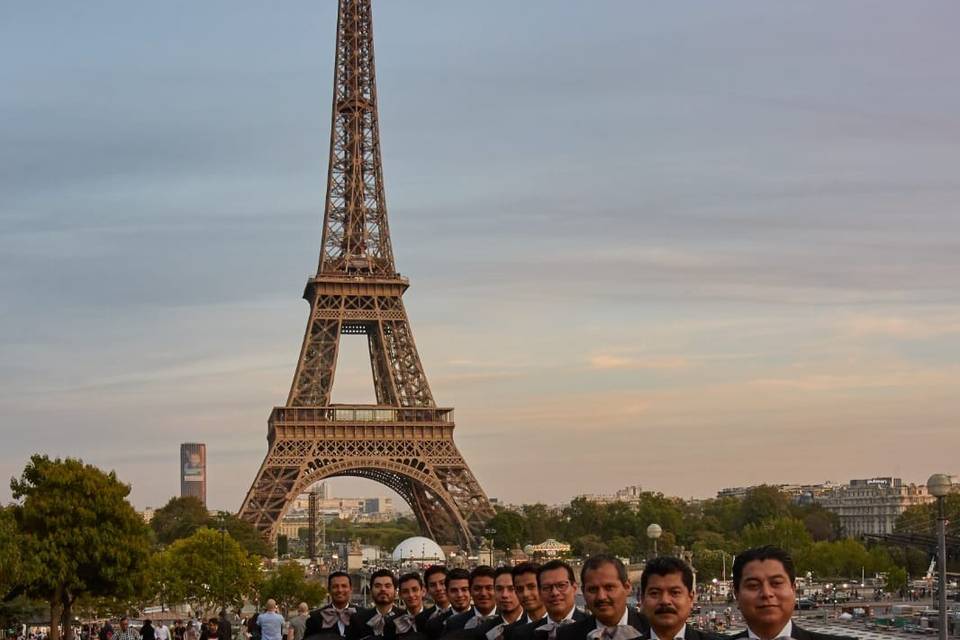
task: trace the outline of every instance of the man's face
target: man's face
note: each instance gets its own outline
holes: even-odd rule
[[[374,603],[379,606],[384,607],[393,603],[396,598],[396,588],[392,579],[390,576],[381,576],[374,579],[372,585],[371,590]]]
[[[521,605],[527,613],[541,611],[543,606],[540,599],[539,590],[537,583],[537,577],[535,573],[524,573],[513,578],[515,591]]]
[[[454,580],[449,580],[447,584],[447,594],[450,602],[454,609],[458,611],[463,611],[468,608],[470,600],[470,594],[469,581],[465,579],[456,579]]]
[[[768,559],[748,562],[743,568],[739,587],[735,593],[739,607],[748,626],[756,632],[761,629],[777,633],[790,619],[794,611],[796,595],[794,586],[782,563],[778,560]]]
[[[421,609],[423,602],[423,589],[418,581],[410,579],[400,584],[400,597],[404,603],[407,611],[412,613],[417,612]]]
[[[504,614],[511,615],[517,611],[520,607],[520,603],[514,586],[512,577],[508,572],[497,577],[494,584],[497,610]]]
[[[446,576],[442,573],[439,572],[431,574],[427,581],[427,590],[431,598],[436,605],[444,610],[449,604],[449,599],[446,590]]]
[[[558,569],[541,572],[539,580],[539,590],[541,599],[546,608],[548,613],[553,620],[558,620],[565,616],[574,607],[576,591],[576,583],[571,581],[567,571],[563,567]]]
[[[600,622],[608,626],[613,626],[619,623],[626,609],[626,603],[630,588],[630,583],[621,580],[616,567],[610,563],[603,563],[596,569],[587,572],[584,577],[583,594],[588,608]]]
[[[126,631],[128,627],[129,623],[127,619],[125,618],[124,618],[119,621],[120,630],[121,629],[122,631]]]
[[[492,611],[495,605],[494,584],[494,579],[488,576],[476,576],[469,586],[470,591],[474,604],[478,611],[484,615]]]
[[[665,637],[662,633],[666,631],[674,632],[685,624],[693,607],[694,595],[683,582],[683,573],[670,573],[664,576],[652,574],[647,577],[647,584],[643,594],[641,606],[652,627],[658,632],[658,637]]]
[[[336,608],[342,609],[349,604],[352,593],[352,585],[350,579],[345,576],[336,576],[330,582],[329,589],[331,600]]]
[[[211,634],[216,634],[218,629],[218,625],[216,622],[212,621],[208,623],[208,633]]]

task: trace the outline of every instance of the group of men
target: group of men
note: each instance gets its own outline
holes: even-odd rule
[[[639,585],[639,609],[627,606],[632,589],[625,566],[618,558],[604,554],[587,558],[579,575],[563,560],[496,568],[482,565],[470,571],[433,566],[421,575],[415,571],[397,577],[385,568],[370,575],[370,592],[375,606],[366,610],[351,607],[352,585],[348,574],[336,571],[328,577],[329,604],[305,616],[302,640],[635,640],[840,640],[836,637],[807,631],[792,622],[796,599],[794,563],[789,555],[779,548],[767,546],[747,550],[736,557],[733,569],[733,590],[748,629],[729,638],[700,631],[685,624],[696,601],[691,567],[678,557],[658,557],[646,563]],[[575,599],[579,587],[588,612],[578,610]],[[398,595],[404,609],[395,605]]]

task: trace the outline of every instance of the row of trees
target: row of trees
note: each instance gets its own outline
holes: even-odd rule
[[[859,541],[845,538],[837,517],[818,504],[796,504],[775,486],[762,486],[751,489],[743,499],[730,497],[690,502],[651,492],[644,493],[634,502],[599,503],[583,498],[574,499],[569,506],[556,510],[541,504],[525,505],[515,510],[501,509],[489,523],[495,547],[506,550],[525,543],[555,538],[571,542],[575,556],[607,552],[634,559],[648,557],[652,550],[652,542],[647,538],[646,529],[653,522],[664,529],[658,545],[661,552],[671,553],[681,548],[692,553],[701,579],[720,578],[725,568],[729,571],[733,556],[740,549],[762,544],[778,544],[793,553],[802,572],[811,572],[820,577],[857,577],[861,574],[888,573],[888,586],[896,588],[905,583],[908,576],[925,573],[930,557],[922,550],[879,545],[868,547]],[[919,527],[928,532],[932,530],[933,515],[930,504],[907,511],[898,522],[898,530]],[[947,505],[960,517],[960,495]]]
[[[113,472],[106,473],[77,459],[55,459],[34,455],[19,478],[10,481],[15,504],[0,508],[0,623],[9,624],[49,608],[53,640],[59,640],[58,622],[71,640],[75,616],[98,617],[136,612],[148,604],[189,603],[195,612],[208,612],[223,605],[238,607],[244,599],[274,598],[284,605],[301,601],[319,605],[326,592],[319,582],[306,580],[299,565],[283,565],[273,572],[261,572],[263,556],[273,555],[252,526],[227,513],[211,517],[201,503],[193,498],[175,498],[157,512],[149,527],[128,501],[130,487],[119,481]]]

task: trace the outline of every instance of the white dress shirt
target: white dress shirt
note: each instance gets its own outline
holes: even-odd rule
[[[686,624],[684,624],[674,637],[672,640],[684,640],[685,636],[686,628]],[[651,640],[666,640],[664,639],[660,639],[654,630],[651,628],[650,634]]]
[[[790,620],[780,632],[780,633],[775,636],[774,635],[774,639],[783,638],[792,638],[792,620]],[[761,640],[759,636],[754,633],[752,629],[751,630],[748,625],[747,632],[749,640]]]

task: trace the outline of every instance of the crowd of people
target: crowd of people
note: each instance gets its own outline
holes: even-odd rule
[[[285,622],[271,599],[266,610],[247,624],[251,637],[255,627],[259,640],[635,640],[839,640],[842,638],[804,630],[792,621],[796,600],[794,564],[789,554],[779,548],[767,546],[747,550],[737,556],[733,568],[733,591],[747,629],[730,637],[695,628],[687,623],[696,602],[693,571],[683,559],[662,556],[648,561],[640,577],[638,607],[627,606],[633,589],[623,562],[611,555],[597,555],[586,559],[578,577],[568,563],[558,559],[543,564],[525,563],[512,567],[479,566],[470,571],[436,566],[398,576],[386,568],[373,572],[368,580],[374,606],[368,609],[352,607],[353,588],[349,575],[340,571],[328,575],[329,604],[310,612],[303,602],[295,615]],[[586,612],[575,606],[578,589],[583,594]]]

